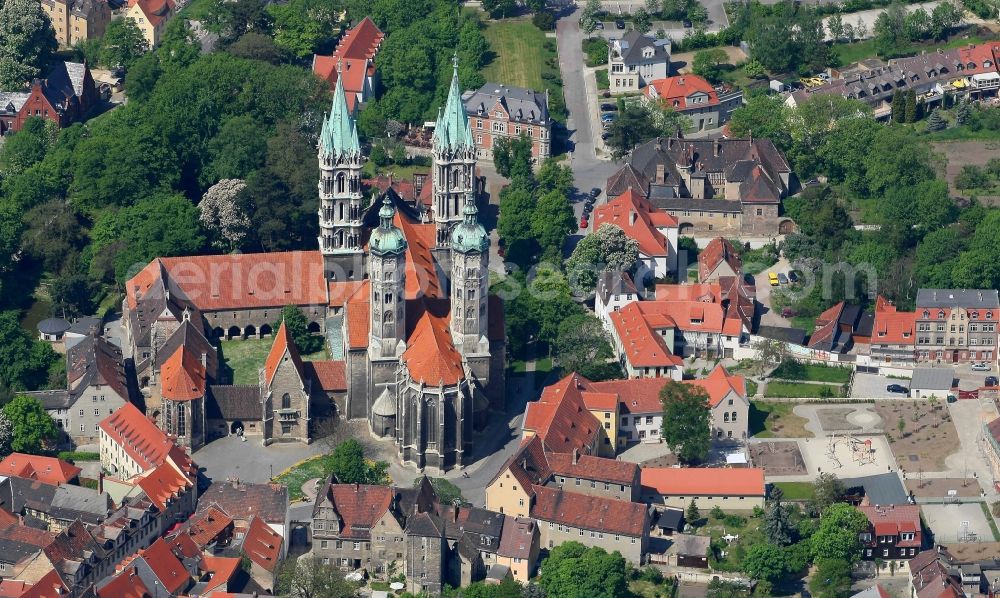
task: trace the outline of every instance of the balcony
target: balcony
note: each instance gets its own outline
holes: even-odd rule
[[[277,409],[278,422],[293,422],[297,421],[300,415],[298,410],[294,409]]]

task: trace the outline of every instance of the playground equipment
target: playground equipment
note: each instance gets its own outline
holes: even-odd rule
[[[828,440],[826,456],[832,462],[835,469],[842,467],[842,463],[836,453],[837,444],[843,442],[848,449],[852,462],[858,465],[873,465],[877,463],[875,450],[871,439],[861,439],[854,437],[852,431],[849,430],[841,432],[839,438],[837,431],[833,432],[828,436]]]

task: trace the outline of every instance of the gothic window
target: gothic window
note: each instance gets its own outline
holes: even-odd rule
[[[384,280],[388,282],[392,282],[394,279],[394,275],[393,271],[389,270],[385,272]]]
[[[385,293],[384,296],[384,303],[388,305],[392,303],[392,293]]]
[[[466,318],[469,320],[474,320],[476,316],[476,312],[474,307],[468,307],[466,310]]]
[[[383,336],[393,336],[394,332],[393,327],[393,323],[394,317],[392,311],[385,311],[383,318]]]
[[[337,183],[336,187],[337,189],[337,193],[340,194],[344,193],[345,189],[345,175],[342,173],[337,176]]]
[[[339,206],[339,218],[340,220],[344,220],[344,210],[345,206],[342,202]]]
[[[467,292],[467,299],[471,301],[471,300],[475,300],[475,289],[468,289]]]
[[[183,407],[177,406],[176,410],[177,422],[177,436],[184,436],[186,433],[185,411]]]
[[[291,409],[291,398],[288,393],[284,393],[281,400],[281,409]]]

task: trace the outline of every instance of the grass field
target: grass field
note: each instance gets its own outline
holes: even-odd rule
[[[834,394],[833,396],[842,396],[842,387],[833,385],[816,384],[811,383],[769,381],[764,396],[771,398],[820,398],[820,390],[824,388],[830,388]]]
[[[833,52],[839,59],[841,65],[846,66],[863,59],[876,57],[874,40],[863,41],[843,44],[837,44],[832,47]],[[970,44],[977,44],[982,43],[982,39],[976,36],[960,36],[939,44],[911,44],[905,48],[901,48],[900,55],[914,55],[923,51],[929,53],[941,49],[949,49],[964,46]]]
[[[749,414],[749,427],[751,436],[759,438],[797,438],[814,436],[805,429],[806,419],[793,413],[794,404],[760,401],[752,401]]]
[[[805,381],[846,383],[850,380],[851,370],[847,368],[808,363],[802,363],[792,360],[785,360],[771,375],[776,378]]]
[[[814,497],[814,489],[812,483],[808,482],[775,482],[774,486],[781,489],[785,500],[808,500]]]
[[[332,454],[317,456],[287,470],[276,477],[275,481],[288,487],[290,501],[294,502],[303,498],[302,486],[306,481],[316,478],[325,479],[330,475],[333,469],[333,458]]]
[[[224,371],[230,371],[231,379],[233,384],[258,384],[258,369],[262,367],[274,340],[266,337],[265,339],[254,339],[221,341],[219,350],[220,362]],[[308,360],[328,359],[324,350],[313,354],[302,355],[303,359]]]
[[[555,39],[548,39],[543,32],[526,19],[506,19],[501,21],[492,21],[487,24],[484,34],[490,44],[494,57],[492,61],[481,70],[485,80],[513,86],[525,87],[540,91],[546,89],[550,91],[550,111],[555,119],[565,119],[565,110],[562,98],[562,84],[559,71]]]

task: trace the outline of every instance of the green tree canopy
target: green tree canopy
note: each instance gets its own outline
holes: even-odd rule
[[[310,354],[322,350],[324,341],[322,336],[313,334],[308,331],[308,322],[305,315],[296,305],[288,305],[281,310],[281,319],[274,323],[273,330],[277,331],[283,321],[300,354]]]
[[[789,132],[789,109],[779,96],[759,95],[751,98],[742,106],[733,112],[729,127],[733,135],[739,137],[754,137],[770,139],[778,148],[784,151],[790,147],[791,139]]]
[[[844,559],[832,558],[818,558],[817,563],[817,568],[810,581],[809,588],[816,598],[843,598],[852,594],[851,564]]]
[[[332,473],[339,483],[350,484],[370,484],[383,485],[388,483],[387,469],[388,465],[385,461],[370,462],[365,458],[363,447],[357,440],[352,438],[343,442],[335,448],[331,456]]]
[[[660,393],[660,397],[663,409],[663,423],[661,435],[671,450],[683,463],[696,463],[704,461],[711,446],[711,417],[708,394],[700,387],[671,380],[666,383]]]
[[[149,50],[147,41],[138,26],[132,18],[127,17],[113,20],[108,24],[102,43],[100,54],[102,64],[113,69],[120,68],[127,71],[141,56]]]
[[[37,399],[23,395],[18,395],[3,407],[3,413],[10,422],[13,432],[10,447],[10,451],[37,454],[49,448],[58,440],[59,431],[54,421]]]
[[[835,503],[823,510],[821,515],[819,527],[811,538],[813,553],[817,559],[826,558],[842,560],[848,563],[853,563],[860,559],[862,546],[858,535],[868,528],[868,521],[866,516],[853,506],[843,503]]]
[[[565,372],[577,372],[591,380],[597,381],[620,377],[622,373],[620,366],[613,360],[614,354],[611,348],[609,337],[598,319],[590,313],[583,313],[569,316],[559,324],[554,350],[554,357]]]
[[[605,223],[600,226],[598,230],[580,240],[566,262],[566,271],[573,287],[577,292],[586,293],[594,292],[601,271],[624,272],[631,270],[638,258],[638,241],[628,237],[620,227]]]
[[[561,543],[551,550],[549,556],[542,564],[539,582],[548,596],[557,596],[561,598],[618,598],[627,594],[626,562],[618,551],[609,554],[604,549],[595,547],[587,548],[575,541]]]
[[[42,8],[41,4],[32,0],[5,0],[0,6],[0,89],[15,90],[23,87],[33,79],[43,75],[42,69],[46,67],[50,58],[58,47],[51,21]]]
[[[778,581],[786,571],[785,552],[777,546],[771,543],[760,542],[751,545],[747,548],[742,561],[743,571],[754,580],[763,580],[773,583]]]
[[[20,325],[18,312],[13,311],[0,312],[0,344],[4,349],[0,354],[0,395],[10,391],[36,390],[45,388],[48,382],[50,368],[61,360],[49,344],[37,340]]]

